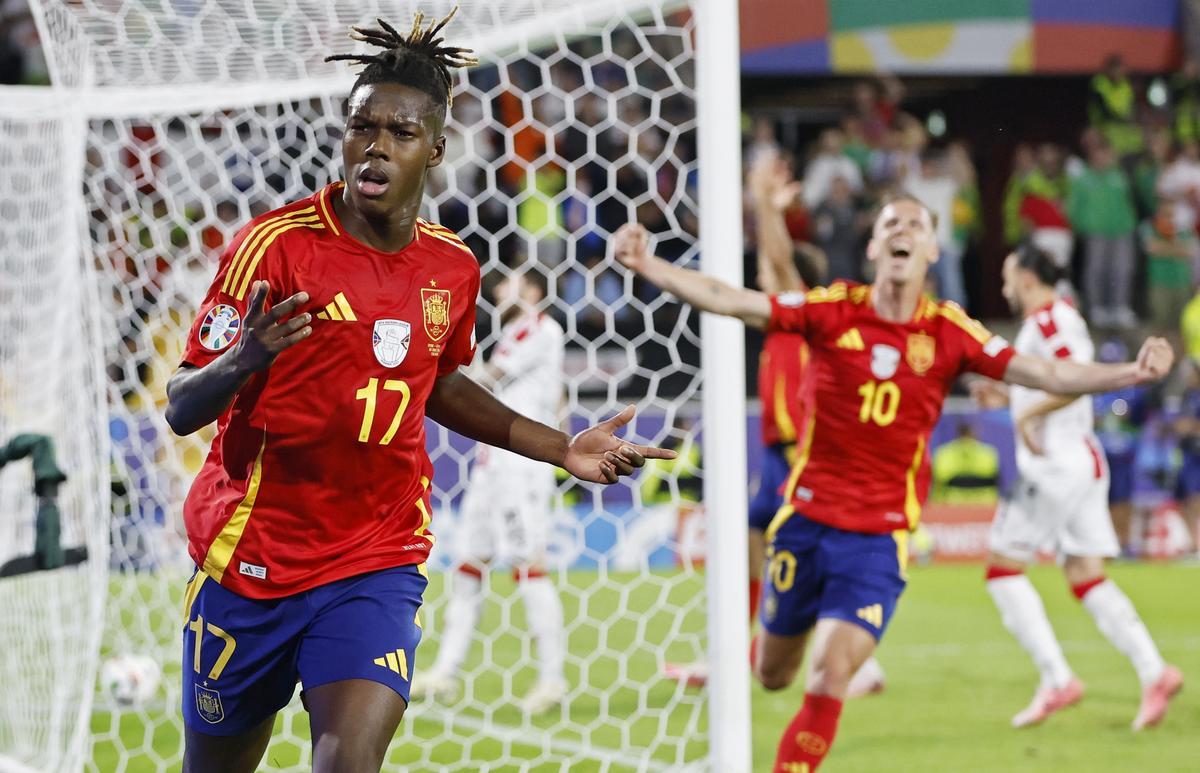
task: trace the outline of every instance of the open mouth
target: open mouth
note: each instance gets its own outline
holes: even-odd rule
[[[911,247],[907,245],[892,245],[890,248],[890,253],[893,258],[899,258],[906,259],[910,257],[912,253]]]
[[[373,167],[365,167],[360,172],[357,179],[357,190],[366,197],[375,197],[383,195],[386,191],[390,181],[388,175],[381,170]]]

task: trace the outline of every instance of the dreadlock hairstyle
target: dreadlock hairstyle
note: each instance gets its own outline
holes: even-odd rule
[[[423,29],[424,15],[420,12],[415,13],[412,27],[407,36],[401,35],[397,30],[382,19],[377,19],[379,28],[352,27],[350,37],[384,50],[375,54],[343,54],[326,57],[325,61],[348,61],[365,65],[352,87],[351,94],[361,86],[380,83],[397,83],[415,88],[429,95],[437,104],[449,106],[452,102],[451,68],[469,67],[479,63],[470,49],[442,45],[445,39],[438,35],[458,11],[456,6],[447,16]]]

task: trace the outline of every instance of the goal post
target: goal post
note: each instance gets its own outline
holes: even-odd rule
[[[640,413],[628,430],[643,443],[705,445],[698,470],[684,465],[647,471],[664,479],[657,495],[642,486],[647,474],[603,490],[560,483],[548,565],[566,611],[568,702],[537,718],[514,708],[536,671],[522,603],[507,572],[493,572],[466,664],[463,697],[452,705],[415,701],[388,756],[388,768],[508,770],[749,770],[745,514],[745,405],[741,327],[699,315],[620,271],[606,242],[617,225],[635,217],[647,222],[663,255],[741,284],[740,187],[736,5],[719,0],[465,0],[446,37],[477,52],[481,66],[456,76],[446,161],[430,178],[423,215],[458,232],[480,260],[485,289],[479,303],[481,357],[496,343],[500,320],[488,294],[495,278],[533,269],[549,280],[545,309],[566,331],[566,426],[576,430],[635,402]],[[18,428],[11,416],[45,416],[65,455],[64,544],[88,546],[90,559],[78,568],[0,579],[0,644],[29,639],[19,656],[0,661],[0,692],[42,680],[28,700],[0,701],[0,763],[46,770],[172,770],[180,764],[180,601],[189,571],[179,508],[212,438],[211,429],[176,438],[164,422],[165,388],[222,247],[247,220],[341,177],[339,140],[352,72],[323,58],[355,49],[346,28],[382,17],[405,27],[414,9],[439,18],[453,7],[448,0],[165,2],[157,0],[30,0],[47,52],[53,86],[0,90],[0,166],[44,183],[35,202],[0,175],[1,224],[41,233],[36,252],[0,240],[0,275],[25,301],[0,310],[0,435]],[[429,448],[434,464],[434,550],[417,671],[432,664],[446,612],[445,580],[461,530],[458,514],[474,445],[429,424]],[[123,706],[95,686],[101,660],[126,654],[151,656],[164,670],[154,699]],[[308,719],[296,699],[280,716],[263,770],[308,766]],[[712,681],[699,692],[662,675],[668,662],[709,659]],[[684,478],[703,477],[706,544],[697,540]],[[6,471],[0,489],[18,517],[30,518],[33,506]],[[36,321],[49,314],[54,337]]]

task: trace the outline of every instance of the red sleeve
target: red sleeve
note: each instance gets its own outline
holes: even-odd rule
[[[963,315],[966,325],[960,323],[952,326],[960,336],[963,343],[963,357],[961,369],[977,373],[996,380],[1002,380],[1009,362],[1016,353],[1010,344],[1003,337],[990,333],[981,323]]]
[[[787,292],[769,296],[771,312],[766,328],[766,332],[787,332],[807,335],[812,314],[810,305],[807,301],[807,294],[800,292]]]
[[[275,241],[263,232],[270,229],[270,220],[249,224],[238,232],[221,257],[217,273],[202,303],[188,335],[182,360],[183,364],[204,367],[237,341],[242,331],[252,283],[257,279],[271,279],[271,291],[267,299],[267,307],[278,298],[283,288],[268,275],[268,267],[277,265]]]
[[[476,348],[476,335],[475,330],[477,301],[480,288],[480,274],[477,264],[472,268],[472,274],[466,284],[466,297],[461,301],[465,306],[438,361],[438,378],[471,363],[474,357]]]

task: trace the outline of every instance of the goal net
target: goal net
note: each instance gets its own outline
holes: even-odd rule
[[[32,427],[56,437],[71,479],[62,496],[65,543],[89,545],[91,559],[79,567],[0,579],[0,769],[176,770],[181,763],[180,672],[182,589],[191,568],[180,521],[182,500],[207,451],[212,429],[179,439],[164,424],[165,388],[224,245],[248,219],[306,195],[341,176],[340,135],[352,73],[323,57],[355,50],[346,28],[382,17],[403,28],[417,9],[438,18],[452,8],[448,2],[277,0],[31,0],[55,86],[6,91],[0,104],[0,436]],[[697,260],[695,23],[689,2],[464,1],[447,37],[476,51],[482,64],[456,76],[445,163],[431,177],[423,216],[456,231],[478,256],[484,278],[478,329],[481,357],[493,348],[500,324],[487,289],[501,276],[535,270],[548,280],[546,310],[566,333],[564,426],[577,430],[635,402],[640,408],[629,434],[656,444],[693,444],[700,426],[699,323],[670,298],[618,271],[605,241],[615,228],[635,216],[657,234],[657,252],[685,264]],[[559,482],[548,567],[564,604],[568,697],[560,708],[533,717],[518,708],[537,673],[524,610],[507,567],[489,574],[482,620],[466,660],[462,696],[453,703],[414,702],[388,755],[389,770],[678,770],[706,764],[709,746],[706,694],[662,675],[667,663],[703,660],[707,650],[703,514],[685,502],[702,469],[682,463],[603,490]],[[416,671],[434,662],[446,607],[445,579],[461,535],[458,512],[474,452],[472,443],[430,424],[429,449],[435,464],[434,551]],[[163,671],[152,697],[124,703],[96,683],[100,662],[113,655],[149,655]],[[280,715],[262,770],[288,770],[309,765],[309,727],[298,698]],[[31,543],[33,504],[27,480],[5,470],[0,545]]]

